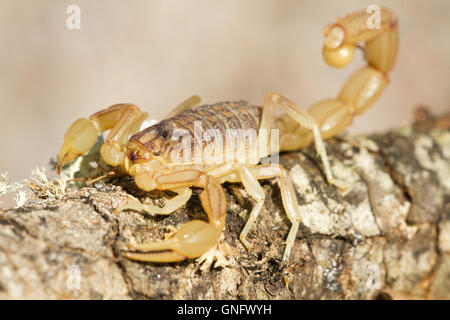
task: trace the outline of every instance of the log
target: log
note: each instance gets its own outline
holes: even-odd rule
[[[112,213],[113,209],[122,203],[133,199],[158,204],[171,194],[159,191],[147,193],[137,190],[130,179],[125,178],[102,182],[77,190],[70,190],[62,197],[49,196],[28,201],[21,207],[0,211],[0,299],[349,299],[450,299],[450,114],[434,118],[421,109],[415,123],[384,133],[353,137],[343,136],[327,141],[326,145],[335,175],[349,185],[348,191],[342,192],[326,183],[321,162],[313,147],[282,154],[280,160],[293,180],[302,214],[302,221],[288,265],[280,263],[290,225],[281,202],[280,190],[275,178],[261,182],[267,195],[264,208],[249,236],[252,251],[246,250],[239,240],[239,234],[254,203],[240,184],[225,184],[228,205],[227,222],[220,241],[203,262],[192,260],[169,264],[144,263],[127,260],[121,253],[129,242],[156,241],[193,218],[206,220],[196,190],[186,206],[167,217],[155,217],[134,212]]]

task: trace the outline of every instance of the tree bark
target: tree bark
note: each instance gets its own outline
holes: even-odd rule
[[[225,184],[228,204],[227,223],[215,253],[217,262],[200,264],[194,260],[171,264],[142,263],[128,260],[120,255],[128,242],[156,241],[193,218],[207,220],[196,192],[186,206],[167,217],[154,217],[133,212],[112,213],[113,208],[130,199],[159,203],[162,196],[171,196],[164,192],[147,193],[137,190],[128,178],[70,191],[62,198],[36,199],[17,209],[0,210],[0,299],[213,299],[342,299],[409,298],[450,299],[450,114],[435,118],[418,111],[418,122],[386,133],[355,137],[339,137],[328,141],[326,145],[335,175],[349,185],[348,191],[342,192],[326,183],[320,160],[312,147],[280,155],[280,160],[293,180],[302,214],[302,221],[288,266],[281,265],[284,242],[290,227],[282,203],[276,178],[261,182],[267,195],[264,208],[249,235],[252,251],[247,251],[239,241],[239,234],[254,203],[240,184]]]

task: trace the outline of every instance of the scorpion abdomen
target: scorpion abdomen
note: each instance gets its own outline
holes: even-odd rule
[[[172,118],[165,120],[166,121],[172,122],[179,127],[187,130],[193,134],[196,121],[203,126],[202,130],[219,129],[224,137],[227,129],[242,129],[246,130],[251,129],[258,130],[262,111],[261,107],[249,105],[246,101],[238,101],[236,102],[222,102],[210,105],[203,105],[186,111]]]

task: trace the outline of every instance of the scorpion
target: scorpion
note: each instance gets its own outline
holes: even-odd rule
[[[382,94],[389,82],[388,74],[394,67],[398,46],[398,20],[388,8],[380,8],[380,28],[368,29],[366,10],[358,11],[339,19],[324,29],[325,38],[322,55],[328,65],[338,68],[348,65],[353,58],[355,48],[362,49],[367,65],[351,75],[336,98],[323,99],[306,111],[281,94],[268,92],[262,107],[250,105],[244,101],[219,103],[199,106],[199,96],[193,96],[177,107],[161,121],[139,132],[147,114],[131,103],[116,104],[91,115],[89,119],[80,118],[73,123],[66,132],[63,145],[58,156],[57,174],[64,165],[90,150],[97,141],[98,134],[110,130],[105,142],[101,147],[100,154],[105,163],[119,168],[133,178],[137,187],[145,191],[157,189],[174,191],[175,196],[166,200],[164,207],[136,202],[119,206],[115,211],[119,212],[130,209],[155,215],[168,215],[180,208],[191,198],[193,186],[203,189],[199,196],[203,208],[209,221],[193,220],[181,226],[173,236],[163,241],[128,245],[129,249],[123,251],[124,256],[132,260],[156,262],[174,262],[199,257],[217,244],[225,224],[227,202],[222,183],[227,182],[241,182],[248,193],[256,202],[240,235],[240,240],[247,249],[251,249],[247,236],[263,207],[265,195],[259,179],[278,178],[283,206],[291,225],[282,259],[283,263],[287,263],[298,232],[301,215],[293,185],[285,169],[277,163],[263,163],[259,160],[268,156],[271,151],[267,146],[273,134],[260,134],[265,131],[278,129],[279,152],[296,150],[314,143],[323,166],[327,182],[341,190],[345,189],[345,185],[334,178],[323,141],[337,135],[351,124],[353,117],[362,113]],[[222,163],[212,163],[207,155],[198,161],[194,147],[195,143],[191,143],[191,150],[186,150],[183,159],[175,158],[170,154],[180,145],[180,137],[175,137],[176,130],[182,128],[197,142],[194,121],[200,121],[205,127],[217,130],[222,134],[229,129],[258,130],[258,141],[249,142],[249,138],[239,142],[237,148],[247,155],[243,162],[236,153],[228,150],[223,153]],[[256,160],[248,156],[251,148],[256,146],[258,152]],[[275,117],[275,106],[281,107],[284,112],[281,116]],[[214,139],[199,142],[200,146],[208,147]]]

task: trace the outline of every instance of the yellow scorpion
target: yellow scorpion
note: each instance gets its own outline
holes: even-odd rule
[[[133,177],[137,186],[146,191],[157,189],[174,191],[176,195],[167,201],[164,207],[138,203],[131,203],[118,207],[116,211],[129,209],[162,215],[168,215],[184,205],[192,195],[191,187],[204,188],[199,197],[210,223],[195,219],[185,224],[168,240],[128,246],[130,250],[124,252],[125,257],[135,260],[159,262],[172,262],[201,256],[217,243],[224,227],[227,208],[226,197],[221,184],[225,182],[241,182],[249,194],[256,202],[240,235],[241,241],[248,250],[251,246],[246,238],[263,206],[265,194],[258,180],[275,177],[279,178],[283,206],[292,225],[286,240],[283,262],[287,262],[296,238],[301,216],[294,189],[285,169],[281,165],[274,163],[261,164],[260,159],[270,155],[271,134],[260,134],[278,129],[279,136],[279,151],[297,150],[314,142],[323,165],[328,183],[343,189],[343,185],[334,179],[323,141],[338,134],[351,124],[353,117],[365,111],[382,93],[389,82],[388,75],[395,63],[398,45],[398,30],[397,19],[389,9],[381,8],[379,28],[369,29],[367,25],[368,14],[363,10],[351,14],[327,26],[324,31],[325,36],[323,57],[327,64],[338,68],[346,66],[352,60],[355,47],[362,49],[368,65],[356,71],[347,81],[337,97],[319,101],[306,111],[288,99],[276,93],[268,92],[262,107],[251,106],[244,102],[223,102],[211,105],[198,106],[199,96],[193,96],[170,113],[164,120],[139,132],[140,126],[148,115],[132,104],[117,104],[93,114],[88,120],[82,118],[75,121],[65,134],[65,140],[58,157],[57,172],[67,163],[90,150],[95,143],[99,133],[111,129],[100,151],[103,161],[112,166],[116,166]],[[229,129],[255,130],[259,133],[256,142],[248,139],[241,140],[236,148],[245,154],[243,162],[238,153],[228,149],[219,156],[222,161],[214,162],[207,156],[199,157],[195,146],[208,147],[215,139],[203,140],[198,143],[194,121],[200,121],[205,128],[216,130],[224,136]],[[194,141],[189,144],[189,149],[179,149],[183,136],[175,136],[177,129],[183,129]],[[281,107],[285,112],[281,117],[275,118],[275,106]],[[248,154],[252,148],[257,151],[257,158]],[[172,157],[175,150],[183,157]]]

